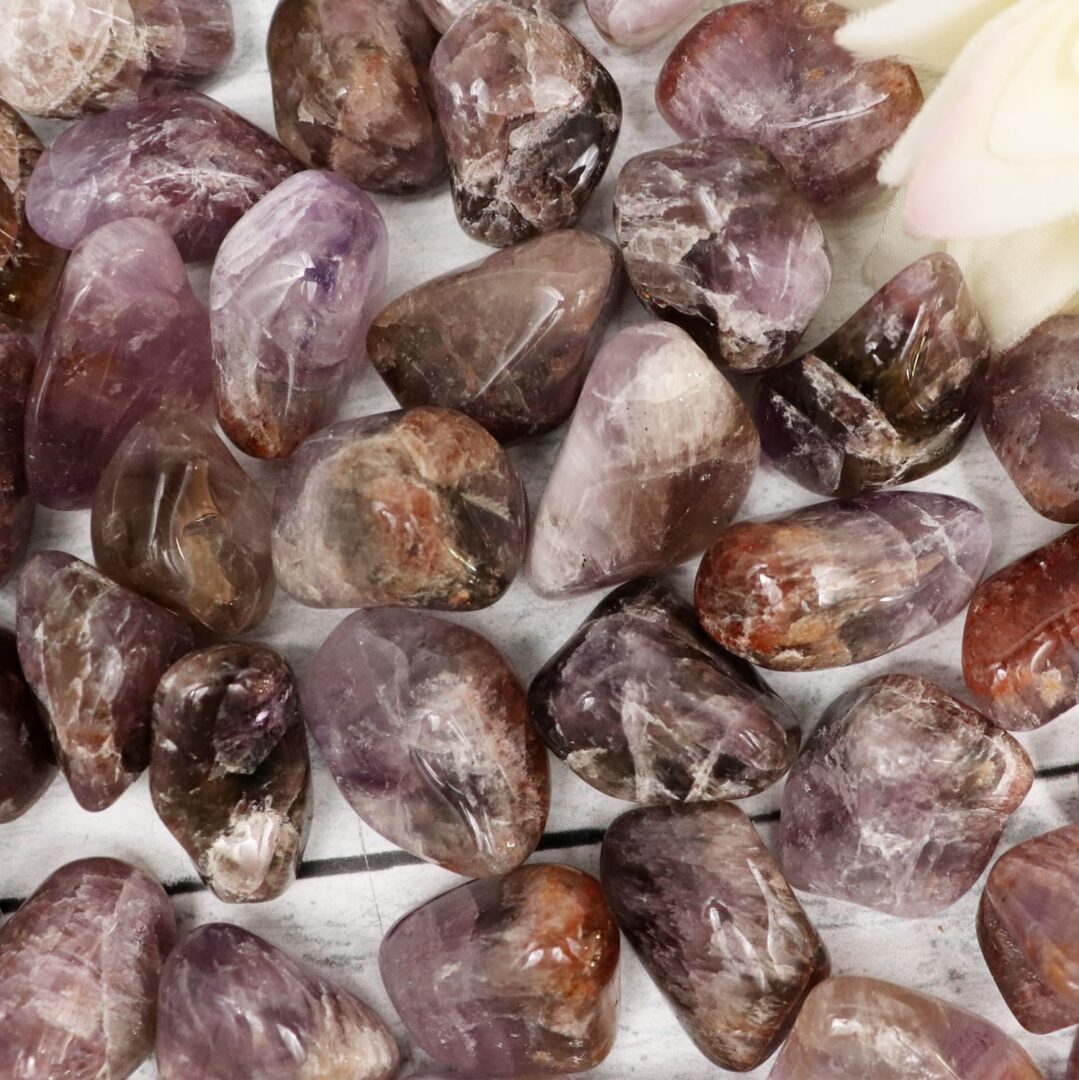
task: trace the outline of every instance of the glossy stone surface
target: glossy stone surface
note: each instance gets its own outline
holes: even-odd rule
[[[88,858],[69,863],[54,872],[0,929],[0,1075],[13,1080],[31,1080],[38,1077],[107,1080],[123,1080],[148,1056],[153,1043],[159,978],[164,960],[175,939],[175,917],[165,892],[153,878],[125,862],[107,858]]]
[[[777,518],[740,522],[724,532],[703,559],[696,580],[696,610],[703,627],[724,647],[762,667],[792,671],[838,667],[873,659],[934,631],[964,610],[984,570],[992,541],[986,516],[972,504],[951,496],[906,491],[853,500],[818,503]]]
[[[30,495],[25,462],[25,416],[36,360],[32,344],[17,326],[0,315],[0,585],[5,584],[22,562],[30,540],[34,516],[34,502]]]
[[[769,1080],[957,1080],[1042,1080],[1042,1074],[1020,1045],[991,1023],[946,1001],[890,983],[858,976],[843,976],[822,981],[808,996],[788,1040],[772,1068]]]
[[[801,358],[766,374],[758,393],[756,417],[764,451],[783,473],[810,490],[826,496],[851,497],[920,478],[949,462],[959,450],[975,419],[990,352],[989,338],[956,262],[947,254],[934,254],[918,260],[890,281],[828,339]]]
[[[1074,529],[1007,566],[984,581],[973,595],[966,619],[962,652],[964,680],[980,708],[1002,727],[1019,732],[1039,728],[1079,702],[1079,646],[1076,641],[1079,624],[1079,529]]]
[[[603,37],[613,44],[630,47],[644,46],[656,42],[699,8],[697,0],[663,0],[659,3],[648,0],[585,0],[587,10],[595,25]]]
[[[200,926],[180,939],[169,957],[162,975],[155,1055],[162,1080],[280,1080],[291,1079],[388,1080],[395,1073],[399,1055],[392,1034],[374,1010],[339,985],[253,933],[225,922]]]
[[[273,562],[280,585],[300,602],[317,607],[358,607],[390,604],[452,610],[473,610],[491,605],[506,591],[524,559],[527,507],[521,480],[498,443],[475,422],[452,410],[420,407],[341,422],[311,437],[294,455],[279,480],[274,503]]]
[[[231,59],[234,42],[233,14],[229,0],[10,0],[4,8],[4,34],[0,41],[0,96],[30,115],[72,119],[88,113],[112,108],[183,85],[192,85],[223,70]]]
[[[455,211],[463,229],[475,239],[500,247],[575,223],[604,172],[616,142],[621,122],[621,98],[611,75],[557,19],[541,10],[528,10],[495,0],[479,0],[454,22],[434,51],[431,73],[439,122],[446,139]]]
[[[259,199],[302,166],[275,139],[223,105],[199,93],[182,92],[115,108],[108,113],[84,119],[60,135],[39,161],[27,191],[26,211],[33,228],[50,243],[69,249],[100,226],[129,216],[155,220],[169,232],[186,261],[212,259],[229,228]]]
[[[714,11],[704,17],[678,42],[660,73],[655,99],[663,116],[681,137],[720,136],[757,142],[774,155],[806,199],[833,213],[853,208],[881,191],[875,176],[883,154],[895,143],[922,104],[922,93],[912,68],[891,60],[860,61],[834,42],[834,33],[849,16],[846,8],[823,0],[749,0]]]
[[[1003,829],[1030,790],[1034,776],[1032,763],[1020,744],[973,709],[921,677],[898,674],[878,677],[841,695],[829,707],[794,764],[784,788],[781,822],[783,870],[792,886],[904,917],[922,917],[944,910],[972,888],[991,859]]]
[[[587,372],[621,296],[621,259],[612,243],[584,231],[562,230],[498,251],[479,262],[423,284],[396,299],[376,316],[367,339],[371,361],[402,406],[438,405],[461,410],[502,441],[524,438],[555,428],[571,414]]]
[[[444,34],[455,19],[475,2],[475,0],[418,0],[421,9],[440,34]],[[576,5],[576,0],[509,0],[507,1],[523,8],[540,8],[561,19],[568,15]]]
[[[602,1062],[610,1050],[617,1026],[619,987],[619,933],[597,880],[567,866],[532,864],[504,876],[465,884],[437,897],[403,917],[385,936],[380,952],[380,970],[392,1003],[421,1049],[440,1064],[492,1076],[577,1073]]]
[[[99,567],[116,580],[220,635],[238,634],[257,627],[269,609],[275,590],[270,550],[271,508],[266,498],[204,421],[188,412],[160,411],[139,422],[124,439],[102,476],[93,504],[91,527],[94,556]]]
[[[333,169],[364,189],[401,195],[422,191],[440,183],[447,174],[445,147],[434,113],[428,69],[438,35],[412,0],[282,0],[273,16],[267,46],[277,130],[284,145],[309,167]]]
[[[420,612],[389,608],[354,612],[337,627],[302,672],[301,693],[307,722],[342,793],[365,822],[387,839],[407,851],[468,877],[485,877],[513,870],[533,852],[542,834],[548,812],[548,770],[545,750],[529,723],[525,691],[509,664],[494,646],[472,630]]]
[[[25,676],[46,714],[57,757],[78,803],[87,810],[102,810],[116,800],[150,762],[152,696],[166,668],[193,646],[189,629],[180,618],[111,581],[88,564],[59,551],[37,552],[25,565],[19,577],[16,624],[19,656]]]
[[[733,518],[748,491],[759,456],[759,441],[750,416],[735,391],[684,332],[667,323],[650,323],[628,327],[606,342],[591,368],[535,517],[528,567],[530,582],[537,592],[547,596],[583,591],[661,570],[699,554]]]
[[[1079,891],[1079,826],[1066,826],[1022,843],[1009,850],[995,864],[986,883],[978,913],[977,931],[982,953],[1004,999],[1020,1024],[1040,1035],[1079,1023],[1079,925],[1075,917],[1076,896]]]
[[[35,802],[52,780],[55,772],[55,761],[46,728],[31,690],[23,675],[17,652],[15,635],[6,629],[0,629],[0,825],[19,818]]]
[[[227,435],[244,453],[263,458],[287,457],[303,439],[331,421],[350,382],[364,361],[366,329],[382,302],[387,269],[388,233],[375,204],[350,182],[329,172],[306,171],[286,180],[241,219],[222,244],[211,277],[210,302],[214,348],[214,387],[218,419]]]
[[[27,321],[37,316],[49,302],[65,257],[63,252],[42,240],[29,225],[25,212],[25,196],[30,177],[44,149],[41,141],[14,109],[0,99],[0,315]]]
[[[1026,339],[993,361],[983,395],[983,424],[988,441],[1021,494],[1037,512],[1058,522],[1079,523],[1079,394],[1073,374],[1079,356],[1079,315],[1060,315],[1041,324]]]
[[[826,949],[749,819],[738,809],[724,802],[642,807],[621,816],[608,828],[601,854],[603,888],[621,929],[702,1054],[722,1068],[743,1071],[756,1067],[772,1053],[796,1015],[807,990],[828,972]]]
[[[827,294],[833,273],[823,231],[805,200],[795,192],[775,159],[759,146],[737,140],[703,139],[640,154],[629,161],[620,172],[615,197],[615,226],[629,278],[642,302],[658,316],[687,329],[718,365],[742,371],[759,371],[781,362],[796,345]]]
[[[266,645],[236,643],[218,645],[186,655],[166,672],[155,694],[150,779],[151,796],[158,815],[194,861],[201,877],[219,898],[227,902],[250,902],[274,899],[292,883],[302,854],[312,811],[308,751],[296,686],[288,663]]]
[[[533,680],[529,693],[532,721],[549,748],[585,781],[610,796],[643,803],[720,800],[745,797],[766,789],[790,767],[799,746],[799,721],[783,701],[768,688],[749,665],[718,648],[698,627],[692,610],[665,585],[650,579],[637,579],[608,595]]]
[[[210,398],[212,365],[209,316],[191,288],[182,259],[167,232],[153,221],[130,218],[105,225],[80,242],[67,264],[36,367],[26,421],[26,466],[32,493],[42,505],[63,510],[89,508],[100,476],[125,436],[139,420],[160,407],[197,411]]]

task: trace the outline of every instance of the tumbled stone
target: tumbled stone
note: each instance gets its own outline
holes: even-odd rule
[[[696,580],[696,610],[704,629],[728,650],[763,667],[791,671],[838,667],[873,659],[934,631],[964,610],[985,568],[991,543],[990,527],[982,511],[969,502],[945,495],[905,491],[877,494],[863,499],[818,503],[776,518],[740,522],[724,532],[703,559]]]
[[[33,348],[26,336],[12,323],[0,315],[0,585],[5,584],[23,561],[31,537],[34,515],[34,502],[30,494],[25,464],[25,416],[36,360]]]
[[[67,265],[43,341],[40,360],[35,370],[26,421],[26,467],[33,496],[46,507],[67,510],[90,507],[99,477],[128,432],[142,417],[162,407],[197,411],[208,401],[213,387],[209,316],[192,289],[181,257],[167,232],[153,221],[131,218],[104,225],[78,244]]]
[[[831,265],[823,232],[806,201],[794,191],[778,163],[762,148],[739,140],[703,139],[641,154],[628,162],[620,172],[615,197],[615,226],[630,280],[642,302],[658,316],[683,326],[718,365],[742,371],[761,370],[781,362],[794,348],[826,296],[831,282]]]
[[[238,634],[258,626],[271,606],[275,588],[270,549],[271,510],[268,501],[205,422],[191,413],[163,410],[146,417],[131,429],[102,475],[92,507],[91,532],[95,560],[102,571],[120,583],[181,614],[217,634]]]
[[[125,862],[109,858],[88,858],[66,864],[52,874],[1,928],[0,938],[0,1075],[11,1080],[64,1077],[76,1080],[124,1080],[148,1057],[153,1043],[159,981],[164,960],[175,939],[175,916],[164,890],[153,878]]]
[[[604,344],[591,368],[537,512],[529,557],[529,577],[534,589],[546,596],[583,591],[658,571],[699,554],[732,519],[747,494],[759,456],[759,442],[751,418],[735,391],[684,332],[665,322],[629,326]]]
[[[643,803],[716,800],[747,797],[769,787],[792,765],[799,743],[799,722],[785,703],[766,686],[751,666],[718,648],[698,627],[691,608],[662,583],[640,578],[608,595],[533,680],[529,693],[532,720],[548,747],[581,778],[607,795]]]
[[[1040,1035],[1079,1023],[1079,928],[1075,916],[1079,877],[1079,826],[1066,826],[1022,843],[1004,853],[991,870],[979,907],[977,929],[982,953],[1004,999],[1020,1024]]]
[[[658,3],[647,0],[585,0],[587,10],[594,24],[604,38],[614,44],[630,47],[644,46],[656,42],[699,8],[698,0],[664,0]]]
[[[282,0],[272,18],[267,46],[277,130],[284,145],[310,168],[331,168],[364,189],[391,194],[410,194],[441,184],[447,173],[445,146],[435,117],[428,69],[438,36],[414,0]]]
[[[181,619],[108,579],[87,563],[57,550],[36,553],[25,565],[19,577],[16,624],[19,656],[25,676],[46,714],[58,759],[78,803],[87,810],[102,810],[115,801],[149,764],[153,696],[159,680],[170,665],[193,646],[189,629]]]
[[[418,0],[420,7],[439,33],[444,34],[456,18],[473,4],[476,0]],[[506,0],[523,8],[541,8],[562,19],[571,12],[576,4],[576,0]]]
[[[150,787],[155,810],[192,859],[201,877],[222,901],[251,902],[274,899],[293,882],[304,846],[312,810],[307,744],[295,683],[288,665],[276,652],[260,644],[221,644],[186,655],[165,673],[155,695]]]
[[[1037,512],[1058,522],[1079,523],[1079,398],[1074,375],[1079,352],[1079,315],[1060,315],[1041,324],[1023,341],[993,361],[983,392],[983,424],[988,441],[1023,497]]]
[[[857,976],[844,976],[824,980],[808,996],[791,1033],[770,1074],[770,1080],[978,1080],[1042,1080],[1042,1074],[1022,1048],[995,1025],[941,999],[878,980]]]
[[[459,409],[504,442],[545,432],[561,424],[572,412],[586,374],[621,296],[621,259],[611,242],[587,232],[563,229],[494,253],[480,262],[428,282],[396,299],[375,317],[367,339],[371,361],[402,406],[437,405]]]
[[[1079,626],[1079,529],[1073,529],[1007,566],[984,581],[975,592],[967,613],[962,650],[964,680],[980,708],[1001,727],[1022,732],[1041,727],[1079,702],[1079,646],[1076,633]]]
[[[720,136],[757,142],[774,155],[800,193],[820,207],[834,212],[852,209],[881,191],[876,175],[883,154],[894,144],[922,105],[922,93],[912,68],[891,60],[859,61],[834,41],[834,33],[848,18],[848,9],[825,0],[748,0],[708,13],[678,42],[660,73],[656,94],[659,111],[681,137]]]
[[[808,489],[826,496],[850,497],[918,479],[954,458],[975,420],[990,351],[988,335],[955,261],[944,253],[919,259],[890,281],[829,338],[800,359],[767,373],[759,388],[756,417],[764,451],[782,472]]]
[[[210,292],[217,416],[225,433],[244,452],[264,459],[289,456],[303,439],[331,421],[350,382],[365,358],[365,331],[382,301],[387,270],[388,236],[384,220],[372,201],[348,181],[331,173],[307,171],[286,180],[242,218],[223,243],[214,264]]]
[[[619,933],[597,880],[568,866],[531,864],[502,877],[468,883],[439,896],[403,917],[386,935],[380,951],[380,969],[389,997],[418,1046],[438,1063],[491,1076],[576,1073],[600,1063],[610,1051],[617,1028],[619,988]]]
[[[65,257],[63,252],[42,240],[29,225],[25,212],[25,196],[30,177],[44,148],[40,140],[14,109],[0,99],[0,315],[22,320],[32,319],[44,309],[50,300]]]
[[[944,910],[972,888],[990,860],[1004,828],[1031,788],[1034,768],[1020,744],[973,709],[921,677],[897,674],[879,677],[845,693],[831,704],[794,764],[783,789],[782,864],[786,878],[796,888],[849,901],[902,917],[922,917]]]
[[[0,38],[0,96],[30,115],[70,119],[133,102],[180,86],[192,85],[223,70],[231,58],[235,41],[231,0],[11,0],[5,6],[4,34]]]
[[[377,608],[352,614],[337,627],[302,672],[301,687],[305,716],[333,777],[349,803],[370,827],[403,849],[469,878],[502,874],[521,864],[533,851],[542,835],[548,812],[548,770],[545,750],[529,723],[525,690],[503,655],[483,637],[468,628],[419,612],[390,608]]]
[[[23,675],[17,652],[15,635],[5,629],[0,629],[0,825],[15,820],[29,809],[50,783],[55,773],[55,761],[47,731],[30,688]]]
[[[496,0],[478,0],[453,23],[434,51],[431,72],[438,117],[447,145],[455,210],[462,228],[476,239],[499,247],[574,224],[606,169],[622,122],[619,90],[608,72],[558,20],[543,10],[526,9]]]
[[[824,946],[749,819],[738,809],[726,803],[695,803],[638,808],[621,816],[608,828],[601,854],[603,888],[621,929],[702,1054],[722,1068],[743,1071],[756,1067],[774,1051],[796,1014],[807,991],[828,972],[829,961]]]
[[[474,421],[450,409],[419,407],[337,423],[307,440],[289,462],[278,484],[274,506],[273,563],[280,585],[297,600],[317,608],[399,605],[471,611],[491,605],[507,590],[524,558],[527,506],[521,480],[499,444]]]
[[[105,114],[84,119],[60,135],[39,161],[27,190],[26,211],[32,227],[49,242],[68,250],[100,226],[129,216],[155,220],[169,232],[186,261],[212,259],[227,232],[251,206],[301,166],[275,139],[223,105],[199,93],[181,92],[116,108]]]
[[[161,982],[155,1056],[162,1080],[279,1080],[309,1078],[360,1080],[387,1080],[394,1075],[400,1057],[392,1034],[375,1011],[344,988],[253,933],[225,922],[200,926],[179,941],[166,962]]]

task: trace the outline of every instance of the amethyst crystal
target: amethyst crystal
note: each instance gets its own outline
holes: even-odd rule
[[[476,0],[418,0],[420,7],[440,34],[444,34],[449,28],[457,17],[473,4]],[[563,18],[572,12],[577,0],[509,0],[507,1],[523,8],[542,8],[558,18]]]
[[[601,0],[585,0],[586,8],[597,29],[605,39],[616,45],[635,47],[647,45],[657,41],[699,8],[699,0]]]
[[[0,825],[16,819],[32,805],[50,783],[55,773],[55,761],[49,738],[31,689],[23,676],[17,652],[15,635],[5,629],[0,629]]]
[[[548,811],[548,773],[546,753],[529,724],[525,691],[506,660],[488,641],[470,629],[418,612],[387,607],[353,613],[337,627],[304,670],[301,683],[305,715],[335,780],[353,808],[372,828],[405,850],[469,877],[485,877],[509,871],[530,856],[542,834]]]
[[[488,1076],[521,1076],[582,1072],[602,1061],[611,1049],[617,1027],[619,934],[598,882],[587,874],[567,866],[533,864],[501,877],[468,883],[439,896],[403,917],[387,934],[380,951],[380,968],[390,999],[419,1047],[439,1063]]]
[[[102,810],[116,800],[149,763],[153,694],[165,670],[193,645],[189,630],[180,618],[109,580],[91,566],[60,551],[35,553],[20,573],[17,602],[17,634],[19,655],[26,678],[46,713],[59,762],[80,805],[89,810]]]
[[[641,154],[629,161],[620,172],[615,197],[615,225],[629,277],[641,301],[660,317],[684,326],[718,365],[744,371],[762,370],[781,362],[795,346],[828,293],[832,271],[823,231],[805,200],[795,192],[784,172],[768,152],[746,141],[703,139]]]
[[[217,415],[224,431],[243,452],[262,458],[287,457],[308,436],[331,420],[350,381],[364,360],[364,337],[371,318],[381,303],[387,268],[388,237],[383,219],[372,201],[348,181],[330,173],[308,171],[287,179],[241,219],[223,242],[214,265],[210,292]]]
[[[586,782],[613,797],[645,803],[729,799],[752,795],[771,785],[790,767],[799,746],[798,720],[780,698],[772,693],[749,665],[718,648],[697,626],[692,609],[659,582],[640,578],[607,596],[532,682],[529,695],[532,720],[550,749]]]
[[[621,98],[611,75],[557,19],[541,9],[517,7],[499,0],[478,0],[454,22],[435,50],[431,70],[439,119],[447,144],[455,209],[462,227],[476,239],[499,247],[575,223],[607,167],[621,124]]]
[[[49,242],[69,249],[100,226],[127,217],[143,217],[160,223],[171,235],[185,260],[212,259],[229,228],[256,202],[301,166],[276,140],[218,102],[197,93],[185,92],[123,106],[84,120],[65,131],[42,156],[27,191],[27,214],[34,229]]]
[[[25,417],[35,365],[35,355],[30,342],[19,329],[0,315],[0,585],[5,584],[21,564],[30,541],[34,516],[34,502],[30,495],[25,463]]]

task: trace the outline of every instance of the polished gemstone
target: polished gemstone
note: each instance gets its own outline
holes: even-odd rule
[[[0,38],[0,96],[31,115],[69,119],[124,104],[180,86],[194,84],[223,70],[231,58],[235,41],[231,0],[7,0],[4,9],[4,33]]]
[[[43,150],[42,143],[14,109],[0,99],[0,315],[22,320],[33,319],[48,305],[65,257],[63,252],[42,240],[29,225],[25,213],[25,196],[30,177]]]
[[[699,8],[697,0],[596,0],[585,0],[587,10],[595,25],[604,38],[616,45],[635,47],[647,45],[657,41]]]
[[[1038,326],[1026,339],[993,361],[983,395],[983,424],[988,441],[1022,495],[1037,512],[1058,522],[1079,523],[1079,388],[1074,377],[1079,356],[1079,315],[1060,315]]]
[[[153,878],[125,862],[108,858],[88,858],[66,864],[52,874],[1,928],[0,940],[0,1075],[11,1079],[124,1080],[147,1058],[153,1043],[159,981],[164,960],[175,939],[175,916],[164,890]]]
[[[947,254],[934,254],[916,261],[884,286],[834,334],[803,357],[766,374],[758,393],[756,417],[764,451],[779,469],[806,488],[826,496],[851,497],[914,480],[946,464],[957,453],[974,422],[990,352],[989,338],[957,265]]]
[[[456,18],[473,4],[476,0],[418,0],[420,7],[440,34],[444,34]],[[519,6],[525,8],[539,7],[559,18],[567,17],[576,5],[577,0],[507,0]]]
[[[470,878],[505,874],[532,854],[542,834],[548,812],[548,770],[546,753],[529,723],[525,690],[503,655],[476,631],[424,613],[391,607],[354,612],[337,627],[301,674],[304,714],[334,778],[354,810],[378,833],[407,851]]]
[[[610,796],[643,803],[720,800],[747,797],[769,787],[792,765],[799,743],[799,722],[785,703],[766,686],[750,665],[718,648],[698,627],[692,608],[659,581],[638,578],[607,596],[533,680],[529,693],[532,720],[548,747],[583,780]]]
[[[701,1052],[722,1068],[743,1071],[755,1068],[773,1052],[796,1015],[806,992],[829,971],[826,949],[750,821],[739,809],[723,802],[642,807],[624,814],[610,826],[603,843],[601,858],[603,888],[621,929]]]
[[[239,634],[256,626],[267,613],[275,591],[270,546],[271,509],[267,500],[210,428],[195,415],[176,411],[159,411],[133,427],[104,472],[94,500],[91,525],[94,556],[101,569],[117,581],[219,634]]]
[[[761,666],[778,670],[817,670],[862,662],[884,654],[936,630],[964,610],[984,570],[992,541],[986,516],[973,504],[950,496],[906,491],[880,494],[861,499],[813,504],[782,517],[742,522],[725,531],[703,559],[696,581],[696,609],[703,626],[723,647]]]
[[[1024,1027],[1040,1035],[1079,1023],[1079,922],[1075,919],[1076,896],[1079,891],[1079,826],[1066,826],[1014,846],[997,861],[989,875],[978,912],[978,939],[986,962],[1009,1008]]]
[[[918,918],[944,910],[972,888],[991,859],[1003,829],[1031,788],[1034,768],[1020,744],[973,709],[921,677],[897,674],[879,677],[848,691],[832,703],[791,769],[784,788],[782,818],[782,864],[786,877],[796,888],[849,901],[895,915]]]
[[[660,317],[684,326],[718,365],[742,371],[761,370],[782,362],[798,342],[828,293],[832,271],[824,235],[813,213],[770,154],[756,145],[738,140],[701,139],[635,156],[621,169],[615,196],[615,226],[630,280],[642,302]]]
[[[879,980],[853,976],[826,979],[809,994],[789,1039],[770,1072],[771,1080],[956,1080],[1042,1080],[1042,1074],[1019,1044],[990,1022],[940,999]]]
[[[36,360],[32,345],[20,329],[0,315],[0,585],[5,584],[23,561],[30,540],[34,516],[34,502],[30,494],[25,464],[25,416]]]
[[[55,773],[55,761],[48,734],[32,692],[23,675],[17,652],[15,635],[5,629],[0,629],[0,825],[16,819],[32,805],[50,783]]]
[[[500,251],[475,264],[420,285],[392,302],[376,316],[367,339],[372,362],[402,406],[438,405],[461,410],[501,440],[515,440],[556,428],[573,410],[585,376],[621,296],[621,260],[615,247],[607,240],[586,232],[562,229]]]
[[[847,8],[822,0],[748,0],[708,13],[678,42],[661,72],[655,95],[662,115],[683,138],[706,136],[744,138],[762,145],[776,157],[800,192],[813,203],[831,211],[848,210],[881,191],[876,175],[883,154],[894,144],[922,105],[922,91],[910,67],[891,60],[859,61],[835,42],[834,33],[848,17]]]
[[[759,442],[752,420],[736,392],[683,330],[666,323],[648,323],[625,328],[602,347],[590,371],[537,512],[529,557],[529,578],[536,591],[548,596],[584,591],[657,571],[700,554],[733,518],[748,491],[759,457]]]
[[[342,987],[255,934],[229,923],[213,923],[201,926],[181,938],[169,957],[162,974],[155,1057],[162,1080],[387,1080],[394,1075],[400,1056],[391,1032],[374,1010]]]
[[[450,409],[419,407],[338,423],[308,439],[290,461],[279,482],[274,505],[273,560],[279,583],[296,599],[315,607],[357,607],[389,604],[459,610],[481,609],[495,602],[507,589],[524,559],[527,507],[521,480],[499,444],[474,421]]]
[[[384,220],[372,200],[346,180],[329,172],[306,171],[286,180],[242,218],[224,241],[214,264],[210,293],[217,416],[225,433],[244,452],[264,459],[290,456],[303,439],[331,421],[350,382],[364,361],[366,329],[382,301],[387,270],[388,236]]]
[[[543,10],[526,9],[496,0],[478,0],[456,20],[436,47],[431,70],[439,121],[447,142],[455,210],[463,229],[476,239],[500,247],[575,223],[607,167],[621,124],[621,98],[611,75],[557,19]]]
[[[222,901],[249,902],[274,899],[293,882],[303,850],[312,810],[307,744],[294,677],[283,657],[262,644],[221,644],[188,654],[171,667],[161,680],[155,697],[150,776],[151,795],[158,814],[195,863],[201,877]]]
[[[1079,703],[1079,529],[1073,529],[990,576],[975,592],[967,614],[962,651],[964,679],[977,704],[1000,726],[1022,732],[1040,727]]]
[[[581,871],[561,865],[532,864],[504,876],[468,883],[437,897],[403,917],[387,934],[380,951],[380,970],[391,1000],[418,1046],[439,1064],[495,1077],[582,1072],[604,1060],[611,1048],[617,1028],[619,988],[619,934],[598,882]]]
[[[182,259],[167,231],[153,221],[129,218],[107,224],[80,242],[67,264],[34,375],[26,422],[26,466],[32,493],[42,505],[66,510],[90,507],[99,478],[125,436],[141,418],[161,407],[198,411],[209,399],[213,385],[209,315],[191,288]]]
[[[274,13],[267,46],[277,130],[284,145],[309,167],[331,169],[367,190],[396,194],[419,192],[441,183],[447,172],[445,148],[434,112],[428,69],[438,36],[413,0],[282,0]]]
[[[191,634],[183,620],[106,578],[91,566],[60,551],[36,552],[20,573],[17,601],[18,651],[24,673],[47,717],[57,756],[77,801],[87,810],[102,810],[115,801],[149,764],[153,695],[163,672],[192,646]]]
[[[227,232],[253,204],[301,166],[275,139],[220,103],[197,93],[182,92],[123,106],[81,121],[60,135],[40,160],[28,187],[26,209],[33,228],[52,244],[69,249],[100,226],[127,217],[142,217],[158,222],[170,233],[185,260],[212,259]]]

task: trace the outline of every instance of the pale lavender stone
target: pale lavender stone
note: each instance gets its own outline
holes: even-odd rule
[[[286,180],[237,224],[223,243],[215,261],[210,292],[217,416],[225,432],[245,453],[264,458],[288,457],[303,439],[330,421],[348,384],[365,357],[365,336],[369,323],[381,305],[387,270],[388,234],[380,213],[369,197],[344,178],[328,172],[306,171]]]
[[[181,258],[167,231],[154,222],[131,217],[105,225],[81,241],[67,264],[34,375],[26,423],[27,470],[31,489],[38,502],[57,510],[89,507],[100,475],[127,433],[141,418],[162,406],[194,411],[208,401],[211,391],[210,327],[207,311],[192,290]]]
[[[631,47],[648,45],[658,40],[699,8],[699,0],[585,0],[588,14],[603,37],[614,44]]]
[[[119,107],[81,121],[64,132],[40,158],[28,188],[25,207],[30,224],[43,239],[68,250],[101,225],[127,217],[142,217],[157,221],[169,231],[186,261],[212,259],[227,232],[248,209],[301,166],[277,140],[220,103],[196,92],[180,92]]]

